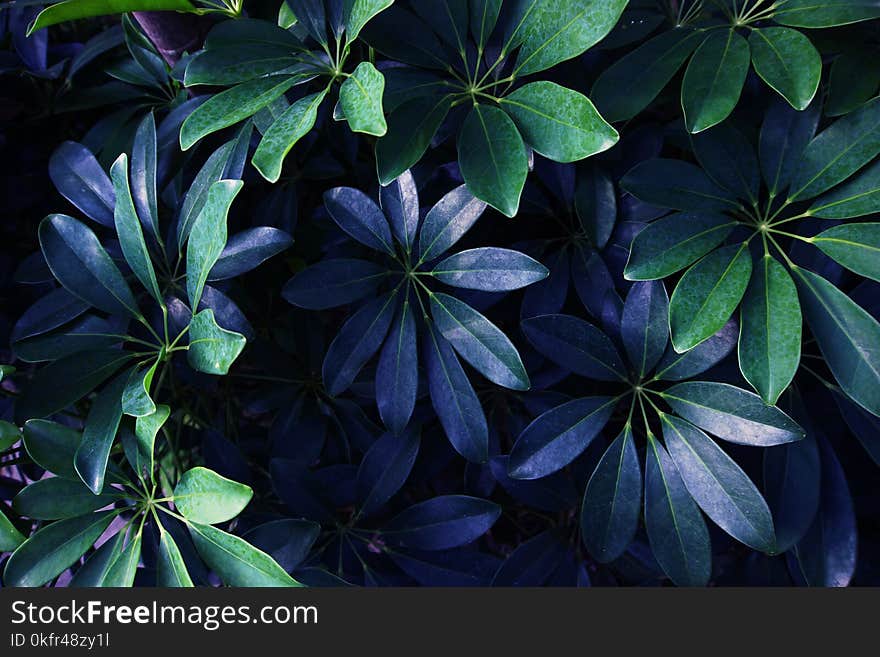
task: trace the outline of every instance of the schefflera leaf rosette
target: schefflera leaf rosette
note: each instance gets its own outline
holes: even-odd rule
[[[793,379],[801,364],[803,319],[808,326],[824,360],[842,390],[857,405],[875,416],[880,414],[880,323],[829,277],[826,256],[857,276],[880,282],[880,224],[870,220],[880,209],[880,101],[876,98],[817,132],[821,112],[815,104],[801,113],[782,103],[769,107],[756,146],[729,122],[691,138],[697,163],[661,157],[638,164],[621,181],[622,187],[644,202],[675,210],[646,226],[633,240],[624,274],[628,280],[656,280],[682,273],[672,292],[670,311],[671,340],[678,353],[686,352],[710,337],[740,308],[739,364],[743,375],[768,404],[774,404]]]
[[[662,282],[634,283],[627,296],[618,325],[625,358],[609,335],[578,317],[562,314],[544,315],[523,320],[522,327],[527,338],[543,356],[568,371],[606,386],[610,394],[577,398],[544,412],[520,433],[508,458],[508,475],[515,479],[533,480],[548,476],[572,463],[609,424],[616,424],[615,411],[622,412],[623,426],[598,463],[586,487],[581,514],[581,534],[588,551],[600,562],[612,562],[626,550],[638,530],[642,498],[644,502],[644,522],[651,548],[661,568],[677,585],[706,585],[711,575],[712,551],[704,514],[734,539],[769,555],[777,552],[773,520],[762,494],[742,469],[708,434],[727,442],[751,446],[769,447],[802,440],[804,432],[788,415],[751,392],[726,383],[692,379],[721,361],[734,348],[737,327],[732,322],[700,345],[683,354],[676,352],[669,340],[669,300]],[[643,472],[637,447],[639,437],[645,446]]]
[[[375,381],[376,401],[381,419],[392,432],[401,433],[412,416],[418,390],[420,360],[424,369],[433,406],[450,441],[460,454],[472,462],[485,462],[489,456],[487,423],[481,404],[459,359],[464,360],[491,382],[515,390],[528,390],[530,381],[516,348],[502,331],[478,311],[456,297],[431,288],[438,282],[460,289],[502,292],[521,288],[544,278],[548,271],[536,260],[514,250],[487,247],[446,254],[481,216],[486,206],[462,185],[447,193],[420,219],[418,191],[412,175],[407,171],[380,192],[381,207],[361,191],[343,186],[326,192],[324,200],[328,213],[343,231],[378,255],[372,260],[347,258],[323,260],[301,271],[286,284],[282,295],[295,306],[318,310],[354,303],[369,297],[343,325],[323,361],[323,383],[329,395],[338,396],[350,387],[365,364],[378,352]]]
[[[243,349],[247,338],[233,326],[220,326],[218,319],[238,318],[247,325],[234,303],[207,283],[244,272],[291,244],[290,236],[276,229],[246,231],[227,242],[227,214],[243,183],[223,176],[241,171],[234,154],[236,139],[218,149],[198,172],[166,232],[159,220],[156,131],[153,116],[148,114],[138,128],[130,158],[122,153],[112,166],[109,179],[88,149],[71,141],[63,144],[50,163],[50,172],[60,192],[97,223],[113,230],[115,239],[102,240],[86,223],[65,214],[51,214],[40,223],[39,234],[42,256],[52,278],[61,284],[29,308],[13,329],[13,350],[21,360],[48,364],[39,369],[15,405],[18,423],[63,412],[98,389],[85,417],[83,436],[75,456],[75,467],[82,480],[96,495],[102,491],[112,446],[118,432],[132,422],[138,439],[150,444],[173,410],[158,401],[175,355],[183,353],[194,371],[224,375]]]

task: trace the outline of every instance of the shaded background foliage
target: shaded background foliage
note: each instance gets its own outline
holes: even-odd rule
[[[364,359],[350,385],[327,391],[326,356],[336,336],[374,291],[334,304],[303,303],[285,283],[332,259],[357,258],[387,266],[325,203],[329,189],[352,187],[378,201],[377,130],[356,131],[334,118],[335,97],[317,109],[314,126],[292,147],[274,184],[250,164],[269,119],[243,117],[182,152],[177,135],[184,116],[228,84],[190,87],[184,78],[192,53],[154,52],[138,18],[103,17],[52,26],[24,36],[36,6],[11,4],[2,10],[2,172],[4,205],[2,271],[1,362],[17,368],[3,377],[2,419],[22,425],[14,407],[38,366],[14,360],[12,330],[27,309],[56,287],[39,258],[39,220],[58,211],[83,219],[48,177],[50,157],[64,141],[80,142],[107,172],[120,153],[132,153],[136,131],[151,112],[157,121],[161,230],[171,232],[171,219],[208,158],[231,140],[247,147],[247,161],[232,167],[245,182],[228,215],[229,235],[265,225],[290,233],[293,245],[249,271],[215,285],[241,311],[216,311],[219,325],[246,335],[248,344],[225,377],[194,373],[182,354],[171,366],[174,388],[156,402],[170,404],[177,462],[167,466],[169,492],[187,468],[201,465],[253,489],[253,499],[238,517],[207,518],[190,509],[193,522],[215,522],[267,553],[299,582],[312,585],[662,585],[667,583],[729,585],[877,585],[878,515],[876,476],[880,420],[838,391],[807,327],[802,364],[777,404],[806,432],[806,440],[763,449],[718,441],[764,496],[775,524],[776,557],[752,549],[706,522],[711,558],[701,557],[706,576],[682,578],[646,532],[639,485],[626,489],[631,511],[612,560],[602,558],[581,507],[589,479],[628,419],[629,403],[616,407],[591,438],[535,477],[522,477],[523,448],[514,448],[532,422],[569,400],[616,394],[622,391],[538,343],[529,332],[537,316],[569,315],[593,324],[618,353],[633,356],[621,331],[628,297],[649,288],[672,295],[681,274],[672,272],[663,283],[633,283],[625,273],[634,235],[672,210],[695,210],[642,190],[636,174],[659,158],[687,162],[714,173],[699,152],[701,139],[731,147],[730,129],[756,151],[768,112],[812,112],[819,131],[864,109],[880,88],[876,19],[822,29],[786,20],[814,46],[823,65],[809,68],[819,87],[814,99],[778,92],[754,59],[713,108],[715,127],[693,124],[684,95],[703,39],[695,37],[641,107],[623,107],[613,79],[632,81],[631,59],[675,30],[726,29],[732,17],[712,3],[644,1],[630,1],[615,29],[598,44],[533,76],[588,95],[621,137],[616,144],[582,152],[575,162],[555,162],[522,146],[530,170],[518,190],[495,198],[472,188],[489,206],[449,253],[493,246],[525,253],[545,266],[547,277],[522,289],[500,292],[445,288],[497,326],[521,358],[531,387],[494,384],[482,376],[489,368],[465,364],[456,392],[470,386],[485,418],[485,462],[458,448],[422,351],[432,329],[417,316],[421,365],[409,424],[380,411],[376,356]],[[453,109],[426,139],[424,153],[409,164],[422,216],[449,192],[468,182],[459,136],[468,104]],[[373,21],[353,48],[347,69],[369,60],[385,75],[385,116],[390,133],[400,119],[387,105],[394,92],[395,58],[408,60],[385,43],[397,16],[413,6],[401,2]],[[854,274],[795,238],[782,243],[789,258],[833,282],[873,316],[880,319],[876,282]],[[14,441],[3,454],[0,508],[26,536],[45,521],[17,517],[11,500],[44,473]],[[718,354],[686,377],[752,390],[738,367],[736,314],[717,336]],[[179,522],[168,521],[194,583],[238,583],[195,547]],[[148,522],[140,558],[129,571],[136,584],[154,584],[162,557],[161,534]],[[176,15],[199,41],[216,25],[233,21],[220,13],[197,17]],[[248,17],[279,23],[277,3],[256,2],[245,5]],[[79,429],[92,402],[87,398],[57,420]],[[633,421],[640,476],[645,479],[646,441],[642,425]],[[91,581],[78,560],[57,582]],[[756,8],[754,28],[781,28]],[[814,235],[819,221],[810,225],[788,224],[793,232]],[[664,175],[653,171],[644,177],[648,188]],[[828,3],[831,11],[852,9],[843,1]],[[688,177],[673,173],[672,180],[687,188]],[[444,27],[434,21],[435,39],[442,41]],[[659,438],[663,428],[651,418],[648,424]],[[91,223],[106,243],[112,234]],[[294,87],[290,102],[306,94]],[[858,220],[870,222],[876,206]]]

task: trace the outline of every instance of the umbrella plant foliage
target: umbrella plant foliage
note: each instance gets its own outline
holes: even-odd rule
[[[876,468],[880,461],[880,86],[877,3],[840,0],[327,0],[226,2],[65,0],[42,9],[18,2],[1,8],[3,99],[6,196],[0,283],[0,579],[7,586],[368,586],[811,585],[876,584]]]

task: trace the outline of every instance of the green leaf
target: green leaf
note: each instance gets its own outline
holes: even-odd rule
[[[678,415],[714,435],[733,443],[755,446],[772,446],[796,441],[803,438],[804,432],[790,417],[775,407],[766,405],[762,399],[755,394],[728,384],[711,382],[692,381],[678,384],[660,394]]]
[[[666,447],[690,495],[710,518],[727,533],[752,548],[770,554],[776,553],[775,531],[769,508],[758,489],[736,463],[704,433],[688,422],[670,415],[662,414],[663,434]]]
[[[631,427],[628,423],[621,433],[607,449],[590,478],[585,491],[581,515],[581,536],[591,555],[601,563],[607,563],[615,560],[624,552],[634,537],[638,526],[641,497],[642,477]]]
[[[359,132],[381,137],[387,133],[387,126],[383,110],[383,96],[385,84],[384,76],[369,62],[361,62],[354,71],[342,84],[339,91],[339,102],[351,129],[355,132]]]
[[[868,61],[874,55],[875,51],[869,48],[859,48],[854,50],[844,52],[835,58],[831,66],[828,83],[828,90],[825,108],[825,115],[833,117],[840,116],[850,112],[867,102],[876,95],[880,84],[880,67],[862,66],[863,62]]]
[[[122,396],[122,407],[124,414],[136,417],[148,416],[156,412],[156,406],[149,394],[152,381],[159,363],[164,358],[164,350],[149,367],[139,368],[132,368]]]
[[[769,405],[774,405],[781,394],[791,382],[800,364],[802,328],[802,317],[795,285],[784,266],[767,253],[753,271],[741,308],[738,354],[740,370],[745,378]]]
[[[195,12],[196,8],[187,0],[64,0],[42,10],[28,28],[27,36],[39,29],[64,22],[99,16],[139,11],[168,11]]]
[[[705,213],[674,213],[650,223],[637,234],[631,244],[628,260],[624,270],[624,275],[627,280],[652,280],[664,278],[690,265],[720,244],[734,228],[737,223],[724,215]]]
[[[280,176],[284,159],[295,144],[312,129],[316,120],[318,109],[326,95],[326,91],[306,96],[295,102],[278,117],[265,132],[253,156],[252,163],[265,179],[271,182],[276,182]]]
[[[211,185],[205,205],[194,222],[188,240],[186,259],[187,269],[187,291],[193,313],[197,310],[208,275],[225,247],[227,239],[227,216],[231,205],[243,184],[241,180],[220,180]]]
[[[858,274],[876,281],[880,281],[880,223],[854,223],[835,226],[809,239],[809,241],[826,254],[845,267]]]
[[[119,270],[92,230],[72,217],[60,214],[53,214],[43,219],[39,227],[39,240],[46,262],[56,279],[70,292],[97,308],[111,314],[130,314],[136,317],[140,314],[134,296]]]
[[[234,518],[246,507],[253,495],[252,489],[248,486],[228,479],[207,468],[195,467],[185,472],[175,487],[172,495],[175,506],[184,517],[191,521],[203,524],[215,524],[228,521]]]
[[[363,26],[375,16],[392,5],[394,0],[345,0],[344,9],[344,15],[346,34],[348,42],[351,43],[357,38]]]
[[[134,357],[133,353],[112,349],[105,349],[73,354],[54,362],[39,370],[16,404],[16,420],[22,424],[30,419],[42,418],[64,409],[87,395]]]
[[[125,532],[120,532],[113,537],[107,540],[88,557],[83,565],[78,568],[67,586],[74,588],[83,587],[102,587],[109,570],[124,548]]]
[[[872,160],[880,151],[880,96],[851,113],[838,120],[814,138],[805,149],[789,193],[789,202],[813,198],[848,178]]]
[[[449,96],[429,95],[408,100],[392,111],[387,118],[388,131],[376,144],[376,158],[379,180],[382,185],[387,185],[420,160],[426,151],[432,139],[449,112],[451,101]]]
[[[880,161],[877,161],[849,181],[828,192],[815,201],[807,211],[807,215],[828,219],[846,219],[880,212]]]
[[[147,481],[153,481],[155,439],[160,429],[170,415],[170,409],[168,405],[158,404],[154,413],[144,416],[138,417],[135,422],[135,435],[137,443],[135,461],[132,465],[141,478]]]
[[[810,104],[818,89],[822,70],[821,56],[808,37],[796,30],[780,27],[753,29],[748,39],[752,63],[756,72],[769,86],[786,99],[793,108],[803,111]]]
[[[880,415],[880,352],[876,347],[880,342],[880,325],[873,317],[827,280],[812,272],[798,267],[793,270],[806,320],[815,338],[829,368],[845,393],[858,404],[875,415]]]
[[[875,0],[788,0],[784,3],[780,3],[779,9],[773,13],[773,20],[781,24],[797,27],[814,28],[821,28],[839,26],[872,19],[880,17],[880,8]]]
[[[516,349],[506,336],[493,324],[471,307],[455,298],[441,293],[430,294],[431,314],[435,325],[443,336],[461,356],[491,381],[499,385],[516,390],[527,390],[530,385],[528,376]]]
[[[556,0],[552,2],[543,2],[527,17],[523,44],[520,50],[514,70],[514,74],[522,76],[544,70],[581,54],[604,38],[615,26],[629,0]]]
[[[212,185],[224,178],[224,174],[236,150],[236,140],[234,139],[223,145],[210,155],[195,177],[184,198],[178,220],[177,233],[178,250],[181,254],[194,224],[205,204]]]
[[[719,123],[728,117],[738,102],[749,68],[750,54],[748,41],[731,29],[726,32],[716,32],[707,37],[694,54],[687,68],[683,79],[681,99],[687,128],[692,133],[698,133]]]
[[[55,522],[41,529],[20,545],[7,562],[3,575],[4,586],[33,587],[41,586],[54,578],[75,563],[105,530],[117,513],[108,511],[78,517]]]
[[[74,463],[81,480],[97,495],[102,491],[111,447],[114,440],[123,414],[121,400],[129,375],[124,373],[113,380],[100,392],[93,403],[85,422],[82,440],[76,452]]]
[[[470,15],[469,25],[471,34],[478,45],[478,50],[482,52],[490,37],[496,25],[503,2],[503,0],[486,0],[479,2],[469,2]]]
[[[663,570],[676,585],[683,586],[705,586],[711,574],[711,543],[705,522],[696,504],[682,481],[674,463],[664,448],[652,435],[648,433],[648,447],[646,453],[645,505],[644,513],[646,529],[652,552]]]
[[[165,588],[180,587],[193,587],[194,585],[186,567],[185,563],[178,547],[172,536],[162,528],[160,532],[159,550],[157,558],[157,586]]]
[[[237,123],[253,115],[279,97],[298,82],[302,81],[302,76],[277,75],[254,79],[233,87],[213,96],[197,108],[186,118],[181,126],[180,143],[182,150],[187,150],[202,138],[212,133]]]
[[[197,551],[209,567],[217,573],[226,585],[240,587],[294,587],[302,585],[289,576],[270,556],[254,547],[239,537],[229,534],[209,525],[190,523],[188,527]]]
[[[157,140],[154,113],[150,111],[141,122],[137,130],[132,148],[131,167],[131,178],[132,196],[142,224],[150,229],[153,236],[157,242],[161,240],[158,227],[157,174]]]
[[[458,138],[459,163],[462,175],[471,193],[509,217],[515,216],[518,210],[520,197],[528,172],[528,157],[521,137],[512,120],[499,108],[476,104],[467,117]]]
[[[706,34],[701,30],[697,31],[682,26],[659,34],[624,56],[603,72],[594,84],[590,95],[605,120],[613,122],[629,120],[638,114],[653,101],[704,39]]]
[[[74,457],[78,446],[81,440],[81,433],[75,430],[60,424],[46,420],[34,419],[29,421],[24,425],[23,436],[23,442],[25,449],[32,460],[40,467],[60,477],[64,477],[71,480],[79,481],[79,477],[74,467]]]
[[[38,520],[54,520],[74,517],[88,514],[111,504],[118,498],[114,495],[108,494],[95,495],[81,482],[59,477],[50,477],[33,482],[18,493],[13,501],[13,508],[19,515]]]
[[[720,248],[706,256],[690,268],[680,279],[670,299],[670,326],[672,343],[676,351],[681,353],[694,347],[718,332],[732,315],[745,293],[752,271],[752,258],[745,242]]]
[[[0,420],[0,451],[5,451],[21,439],[21,433],[18,427],[8,421]]]
[[[211,374],[225,375],[246,344],[246,338],[239,333],[222,328],[216,322],[212,308],[207,308],[194,316],[189,329],[190,341],[186,359],[195,370]]]
[[[604,120],[587,97],[577,92],[549,81],[540,81],[525,85],[499,101],[500,107],[513,118],[524,140],[538,153],[556,162],[574,162],[611,148],[620,139],[617,131]]]
[[[1,509],[0,511],[0,552],[11,552],[18,548],[27,538],[11,523]]]
[[[277,43],[248,41],[227,43],[218,45],[209,43],[208,49],[196,54],[187,64],[184,79],[185,87],[204,85],[231,86],[258,78],[281,75],[296,75],[302,83],[318,75],[319,71],[312,62],[302,62],[295,56],[294,47]]]
[[[643,161],[632,168],[621,180],[621,186],[641,201],[661,207],[689,211],[708,212],[741,209],[735,195],[719,186],[698,166],[681,160],[661,158],[655,158]]]
[[[111,177],[114,187],[116,202],[114,212],[115,227],[125,259],[140,282],[160,305],[164,305],[163,297],[159,287],[155,272],[133,201],[129,185],[127,156],[123,152],[111,167]]]
[[[101,587],[111,587],[115,588],[130,587],[134,584],[137,568],[141,556],[142,536],[139,531],[132,537],[122,550],[118,552],[108,567],[101,583]]]
[[[787,188],[799,168],[804,150],[815,134],[821,113],[818,100],[801,113],[780,99],[772,104],[767,112],[761,128],[759,139],[759,155],[762,173],[769,192],[774,198]]]

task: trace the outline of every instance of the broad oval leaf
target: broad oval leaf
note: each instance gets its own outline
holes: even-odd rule
[[[225,532],[214,527],[190,522],[188,528],[198,553],[211,569],[217,573],[226,585],[240,587],[293,587],[301,585],[283,570],[270,556],[254,547],[239,537]]]
[[[880,17],[880,9],[874,0],[788,0],[773,13],[773,20],[781,24],[798,27],[813,28],[821,28],[839,26],[872,19]]]
[[[156,574],[156,585],[164,588],[189,587],[194,586],[179,548],[171,535],[167,531],[161,530],[160,534],[159,549],[157,557]]]
[[[810,526],[818,508],[820,491],[820,469],[819,452],[815,438],[809,434],[802,440],[764,451],[763,473],[765,497],[772,513],[776,530],[777,548],[780,552],[787,551],[802,538]]]
[[[728,117],[738,102],[749,68],[750,56],[749,43],[733,29],[711,33],[693,55],[684,75],[681,99],[687,128],[692,133],[698,133],[719,123]]]
[[[79,478],[74,468],[74,455],[82,437],[80,432],[60,424],[46,420],[38,419],[31,419],[24,425],[22,440],[28,455],[38,466],[58,476],[78,482]]]
[[[526,337],[539,352],[563,368],[585,377],[603,381],[617,381],[626,380],[626,369],[616,347],[602,331],[583,320],[569,315],[556,314],[540,316],[523,320],[521,326]]]
[[[767,505],[757,488],[737,464],[705,434],[688,422],[666,414],[662,416],[665,445],[688,491],[703,511],[726,532],[738,540],[755,549],[772,555],[777,552],[773,522]]]
[[[407,170],[387,185],[380,189],[380,201],[382,209],[388,220],[395,238],[400,245],[409,253],[415,241],[420,219],[418,190],[412,174]]]
[[[134,296],[118,268],[92,231],[82,223],[66,215],[54,214],[45,218],[39,225],[39,239],[45,259],[54,276],[67,290],[100,310],[113,314],[130,314],[136,317],[140,314]]]
[[[527,426],[517,439],[511,451],[508,462],[508,474],[515,479],[539,479],[565,467],[581,454],[605,426],[613,413],[617,399],[608,397],[586,397],[565,403],[542,414]]]
[[[287,232],[268,226],[258,226],[240,232],[232,236],[227,242],[217,261],[212,268],[208,277],[208,281],[217,281],[235,277],[252,270],[268,259],[290,247],[294,240]]]
[[[517,214],[520,198],[529,169],[528,158],[523,140],[512,120],[500,108],[476,104],[468,114],[458,138],[459,165],[464,179],[472,193],[509,218]]]
[[[6,563],[3,575],[3,581],[5,586],[32,587],[41,586],[56,577],[76,562],[104,531],[117,513],[107,511],[77,517],[59,521],[42,528],[20,545]]]
[[[20,491],[13,500],[13,508],[19,515],[38,520],[54,520],[75,517],[91,513],[111,504],[120,497],[106,492],[97,496],[80,482],[60,477],[50,477],[33,482]]]
[[[326,90],[319,93],[308,95],[291,104],[270,126],[265,132],[253,156],[252,163],[265,179],[275,183],[280,177],[285,157],[297,142],[311,130],[315,123],[318,109],[326,95]]]
[[[800,363],[802,328],[802,317],[795,284],[783,265],[767,253],[754,269],[743,300],[740,317],[740,331],[738,353],[740,369],[747,380],[768,404],[774,405],[793,379]]]
[[[111,181],[89,149],[77,142],[65,141],[53,153],[49,161],[48,173],[57,190],[75,206],[87,216],[99,223],[109,227],[113,226],[114,193]]]
[[[782,27],[770,27],[752,30],[748,40],[753,66],[760,77],[772,88],[785,98],[794,109],[802,111],[810,104],[817,91],[821,77],[822,65],[821,56],[808,37],[796,30]]]
[[[546,278],[549,272],[543,265],[522,253],[513,250],[491,247],[484,247],[463,251],[446,258],[434,267],[431,274],[444,283],[455,287],[495,292],[519,289]]]
[[[454,245],[473,225],[482,214],[486,207],[485,203],[474,196],[464,184],[446,194],[428,211],[419,234],[419,263],[428,262],[440,256]]]
[[[756,446],[772,446],[800,440],[805,433],[791,418],[776,407],[766,405],[762,399],[755,394],[725,383],[694,381],[677,384],[660,394],[678,415],[714,435],[733,443]]]
[[[807,215],[828,219],[846,219],[880,212],[880,160],[870,166],[850,180],[818,198],[807,211]]]
[[[209,525],[225,522],[234,518],[246,507],[253,495],[252,489],[248,486],[228,479],[207,468],[196,467],[184,472],[174,489],[172,496],[175,506],[184,517],[193,522]]]
[[[350,187],[337,187],[324,193],[324,204],[329,214],[340,228],[357,241],[373,249],[394,255],[393,239],[387,219],[376,203],[361,191]]]
[[[631,287],[626,299],[621,320],[621,338],[630,361],[637,374],[642,377],[652,370],[662,356],[667,346],[669,331],[669,300],[663,282],[637,282]]]
[[[383,96],[385,84],[384,76],[369,61],[360,63],[352,73],[342,84],[339,91],[339,102],[350,127],[353,131],[380,137],[387,133],[387,126],[383,110]]]
[[[814,103],[804,111],[797,111],[787,103],[779,100],[770,106],[762,125],[759,138],[759,156],[762,173],[770,194],[775,197],[785,190],[800,166],[803,153],[815,133],[820,116],[819,103]]]
[[[679,586],[705,586],[711,574],[711,546],[707,528],[698,508],[683,482],[673,461],[662,445],[649,435],[646,456],[645,495],[645,523],[652,552],[665,573]]]
[[[194,315],[189,327],[189,344],[187,354],[187,361],[195,370],[210,374],[225,375],[244,348],[246,341],[245,336],[240,333],[220,327],[217,323],[212,309],[207,308]]]
[[[82,440],[76,451],[74,462],[75,468],[81,479],[92,492],[97,495],[103,490],[110,451],[123,415],[122,404],[122,396],[129,377],[129,373],[123,373],[110,382],[98,395],[92,405],[86,418]]]
[[[880,343],[880,323],[825,278],[797,266],[793,271],[806,321],[815,337],[827,365],[846,394],[865,409],[876,415],[880,415],[880,352],[874,347]]]
[[[500,105],[514,120],[524,140],[538,153],[556,162],[572,162],[583,159],[611,148],[620,139],[617,131],[604,120],[587,97],[577,92],[549,81],[540,81],[527,84],[500,100]]]
[[[528,376],[516,349],[507,337],[493,324],[473,308],[453,297],[440,293],[432,293],[430,297],[431,316],[435,325],[442,335],[464,359],[491,381],[499,385],[516,390],[527,390],[530,385]]]
[[[425,153],[432,139],[449,112],[452,101],[448,95],[439,96],[430,95],[413,98],[403,103],[386,116],[388,129],[385,135],[376,142],[376,161],[380,184],[386,185],[417,163]]]
[[[332,259],[319,262],[301,271],[286,283],[282,291],[282,296],[290,303],[296,306],[313,310],[320,310],[347,304],[364,298],[376,289],[387,277],[389,273],[387,269],[368,261],[353,259]]]
[[[734,244],[717,250],[706,256],[688,270],[679,281],[670,299],[669,317],[672,343],[676,351],[683,352],[693,348],[719,331],[728,321],[745,293],[752,271],[752,258],[746,244]]]
[[[712,212],[737,209],[739,204],[734,195],[716,184],[696,165],[679,160],[662,158],[655,158],[641,162],[631,169],[621,180],[620,184],[627,191],[643,202],[662,207],[695,212]]]
[[[488,531],[500,515],[502,508],[491,502],[473,497],[461,495],[447,495],[433,498],[409,507],[387,522],[383,527],[381,533],[386,540],[402,547],[426,550],[444,550],[472,542]]]
[[[638,528],[642,488],[642,476],[631,427],[629,423],[607,449],[590,478],[585,491],[581,513],[581,535],[584,543],[592,556],[602,563],[612,562],[622,555],[633,539]]]
[[[409,476],[419,450],[420,436],[418,430],[411,430],[398,435],[386,433],[375,442],[365,454],[357,473],[356,486],[360,503],[360,515],[368,516],[379,510],[403,485]]]

